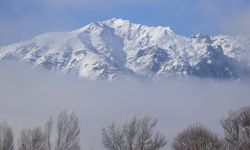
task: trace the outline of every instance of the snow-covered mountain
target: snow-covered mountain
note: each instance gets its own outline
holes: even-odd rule
[[[79,77],[94,80],[104,79],[111,80],[123,78],[134,78],[151,79],[156,80],[162,78],[173,78],[192,77],[190,76],[205,78],[228,79],[241,79],[250,77],[250,38],[245,36],[229,36],[221,35],[212,37],[207,35],[197,35],[190,37],[181,36],[177,34],[168,27],[152,27],[139,24],[134,24],[129,21],[120,19],[111,19],[106,21],[92,23],[81,28],[70,32],[48,33],[40,35],[30,40],[14,44],[0,48],[0,59],[15,58],[21,61],[30,63],[35,67],[44,67],[52,71],[64,73],[72,73],[78,75]]]

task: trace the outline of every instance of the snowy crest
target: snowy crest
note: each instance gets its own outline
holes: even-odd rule
[[[24,62],[30,63],[35,67],[43,67],[56,72],[65,73],[72,73],[82,78],[86,78],[92,80],[111,80],[123,78],[142,78],[156,80],[169,77],[176,78],[191,77],[227,79],[238,79],[250,77],[250,37],[237,36],[233,37],[231,36],[221,35],[212,37],[208,35],[201,34],[189,37],[182,36],[177,34],[168,27],[155,27],[132,23],[127,20],[113,18],[109,20],[95,22],[87,25],[81,28],[70,32],[48,33],[40,35],[30,40],[13,44],[0,48],[0,59],[14,58]]]

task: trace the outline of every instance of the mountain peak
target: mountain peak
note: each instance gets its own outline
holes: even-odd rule
[[[151,28],[156,28],[164,30],[168,30],[170,32],[175,32],[169,27],[157,26],[153,26],[143,25],[138,23],[134,23],[128,20],[120,18],[113,18],[109,19],[105,21],[103,21],[103,23],[108,25],[112,25],[116,27],[129,26],[141,26]]]
[[[12,58],[16,58],[21,61],[28,62],[35,66],[41,66],[53,71],[65,73],[75,73],[80,77],[95,80],[102,79],[113,80],[119,78],[141,78],[158,79],[162,77],[186,77],[191,76],[211,78],[231,78],[250,77],[250,59],[248,59],[242,64],[242,58],[240,50],[248,47],[242,44],[242,39],[238,40],[229,36],[224,37],[226,40],[216,40],[219,38],[201,34],[191,37],[187,37],[175,34],[169,27],[164,27],[160,26],[156,27],[138,24],[119,18],[113,18],[105,21],[97,21],[89,24],[77,30],[69,32],[44,34],[30,40],[0,48],[0,59]],[[235,66],[242,66],[236,69]]]
[[[167,34],[169,33],[171,34],[176,33],[169,27],[157,26],[153,26],[143,25],[138,23],[134,23],[128,20],[127,20],[120,18],[112,18],[107,20],[101,21],[96,21],[85,26],[79,29],[75,30],[75,31],[79,32],[83,32],[92,28],[93,28],[93,26],[102,28],[109,27],[114,29],[115,30],[125,30],[123,31],[131,30],[151,30],[153,32],[163,32]],[[140,31],[136,31],[138,32]]]
[[[109,23],[116,23],[114,22],[119,23],[130,23],[130,21],[125,19],[119,18],[113,18],[109,19],[102,22]]]

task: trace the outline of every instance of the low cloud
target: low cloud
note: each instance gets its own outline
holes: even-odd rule
[[[68,76],[62,76],[54,73],[50,73],[43,70],[30,70],[29,66],[17,64],[16,62],[12,62],[0,61],[0,120],[7,119],[12,126],[16,129],[15,133],[18,133],[20,128],[43,124],[50,115],[56,116],[62,110],[75,110],[79,116],[81,127],[81,144],[84,149],[102,149],[101,140],[101,128],[108,125],[113,121],[120,121],[134,114],[140,116],[144,113],[158,119],[158,128],[167,138],[169,147],[172,139],[179,131],[188,125],[198,122],[205,125],[214,132],[218,133],[222,137],[223,131],[220,125],[219,120],[226,115],[229,109],[237,109],[242,106],[250,105],[249,83],[243,83],[216,81],[193,80],[185,81],[166,81],[156,84],[129,82],[92,82],[81,80]]]

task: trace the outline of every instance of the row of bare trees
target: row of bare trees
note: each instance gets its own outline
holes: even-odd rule
[[[0,122],[0,150],[13,150],[16,148],[18,150],[80,150],[80,129],[78,117],[74,112],[69,113],[63,110],[57,118],[56,127],[56,131],[53,131],[53,120],[49,119],[44,127],[36,127],[22,130],[17,140],[17,145],[15,146],[13,131],[6,121]],[[230,111],[228,117],[222,119],[221,124],[224,129],[224,138],[220,139],[217,135],[213,133],[203,126],[198,124],[190,126],[185,129],[176,136],[172,144],[172,149],[175,150],[250,150],[250,107],[243,107],[236,111]],[[121,123],[113,123],[105,128],[102,129],[102,144],[106,150],[157,150],[166,149],[166,141],[165,136],[154,130],[154,129],[157,124],[157,120],[145,115],[140,118],[132,117]]]
[[[224,139],[220,139],[213,133],[204,127],[200,125],[196,125],[186,128],[185,130],[178,134],[174,141],[173,145],[173,149],[176,150],[250,150],[250,107],[243,107],[236,111],[230,111],[228,117],[224,118],[221,120],[221,124],[224,130]]]
[[[225,138],[221,139],[215,134],[205,127],[199,124],[192,125],[188,127],[178,134],[175,138],[172,144],[172,149],[175,150],[250,150],[250,107],[243,107],[238,110],[229,112],[229,116],[221,120],[221,124],[224,130],[224,137]],[[164,149],[166,142],[165,137],[158,132],[154,132],[153,129],[156,125],[156,120],[152,120],[149,116],[145,116],[138,119],[134,117],[120,124],[114,123],[107,127],[102,129],[103,138],[102,142],[106,150],[157,150]]]
[[[150,117],[146,115],[139,119],[138,120],[135,116],[121,124],[113,123],[107,128],[103,128],[102,130],[103,140],[102,142],[104,146],[107,150],[158,150],[163,147],[167,144],[164,136],[157,132],[155,134],[153,128],[156,126],[157,122],[156,120],[152,120]]]
[[[16,149],[21,150],[76,150],[80,150],[80,128],[78,119],[77,115],[73,112],[69,113],[65,111],[61,112],[57,119],[55,135],[52,135],[53,120],[51,119],[48,120],[44,127],[37,126],[37,127],[25,129],[22,129],[20,134],[17,140],[17,144]],[[5,121],[0,123],[0,150],[13,150],[15,149],[14,138],[13,132],[10,126]],[[52,136],[55,136],[55,140],[52,139]]]

